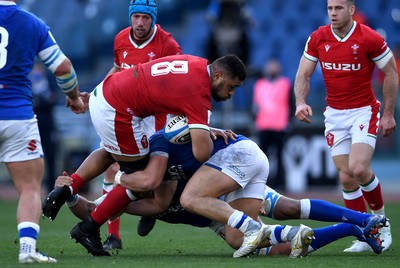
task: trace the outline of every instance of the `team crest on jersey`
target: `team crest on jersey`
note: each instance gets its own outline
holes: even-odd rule
[[[352,47],[351,45],[352,53],[354,55],[354,59],[357,59],[357,57],[359,46],[356,44],[355,43]]]
[[[328,146],[331,146],[329,147],[333,146],[334,142],[334,136],[333,134],[329,132],[328,134],[327,132],[326,139]]]
[[[325,45],[325,49],[327,53],[328,52],[330,48],[330,45],[326,44],[328,45]]]
[[[156,56],[154,52],[150,52],[149,54],[148,52],[149,60],[150,61],[152,61]]]

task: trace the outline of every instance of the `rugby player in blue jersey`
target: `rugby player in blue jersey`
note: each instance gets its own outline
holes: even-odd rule
[[[37,251],[36,243],[40,229],[39,222],[41,211],[41,182],[44,175],[44,158],[36,117],[33,111],[33,98],[31,90],[31,83],[28,76],[32,70],[36,56],[40,59],[47,68],[53,73],[60,88],[66,95],[66,105],[75,113],[82,113],[86,111],[87,107],[79,96],[77,77],[71,62],[63,53],[50,32],[48,26],[36,16],[20,8],[15,1],[0,1],[0,161],[5,163],[19,195],[19,202],[17,212],[17,219],[20,245],[19,258],[19,263],[55,263],[56,260]]]

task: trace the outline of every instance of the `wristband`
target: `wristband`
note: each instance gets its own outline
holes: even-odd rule
[[[115,176],[115,179],[114,180],[116,184],[120,185],[121,183],[121,176],[126,173],[122,172],[123,171],[118,171]]]

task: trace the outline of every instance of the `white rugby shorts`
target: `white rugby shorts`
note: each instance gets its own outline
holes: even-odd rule
[[[143,126],[143,122],[142,118],[132,115],[126,116],[130,118],[125,121],[123,127],[116,129],[115,124],[115,120],[117,113],[115,108],[108,104],[103,95],[103,81],[90,93],[89,106],[91,120],[101,140],[101,146],[107,151],[113,154],[128,156],[142,156],[148,154],[149,150],[148,138],[145,133]]]
[[[269,173],[269,162],[267,157],[264,153],[258,146],[256,143],[250,140],[241,140],[215,153],[205,164],[206,165],[217,169],[227,175],[242,187],[241,188],[233,192],[226,195],[224,199],[228,203],[241,198],[247,198],[264,199],[264,189]]]
[[[17,162],[31,160],[39,158],[43,158],[43,151],[36,117],[28,120],[0,120],[0,162]]]
[[[364,143],[369,145],[373,148],[375,148],[380,119],[379,121],[380,114],[379,113],[380,104],[378,103],[375,107],[369,106],[351,109],[339,110],[328,106],[324,112],[325,120],[325,135],[326,141],[330,149],[332,156],[346,154],[350,154],[351,145],[355,143]]]

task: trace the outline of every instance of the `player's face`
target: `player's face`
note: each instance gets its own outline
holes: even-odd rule
[[[138,40],[145,40],[149,38],[152,32],[150,30],[152,22],[152,19],[150,15],[141,13],[133,13],[131,17],[131,24],[133,33],[133,37]]]
[[[212,85],[211,94],[214,100],[218,102],[223,101],[225,101],[231,98],[234,94],[236,88],[240,86],[242,82],[239,78],[235,78],[233,79],[229,77],[225,76],[220,73],[215,75],[213,82],[212,80]]]
[[[328,0],[327,3],[327,10],[331,25],[332,25],[333,29],[338,30],[349,30],[350,27],[351,29],[352,23],[352,14],[353,16],[355,10],[355,6],[353,5],[349,6],[346,0]]]

